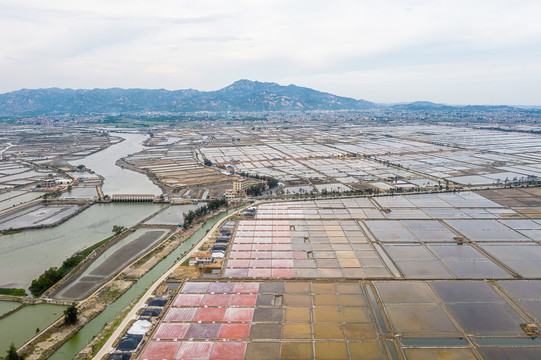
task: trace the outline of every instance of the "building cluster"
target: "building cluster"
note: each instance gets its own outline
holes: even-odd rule
[[[162,296],[158,295],[152,298],[151,298],[137,318],[119,341],[113,353],[108,356],[108,359],[120,360],[129,359],[136,350],[150,340],[149,336],[147,335],[155,325],[159,322],[161,314],[171,299],[171,294],[162,294]],[[167,288],[167,286],[162,286]]]
[[[199,266],[203,268],[216,264],[221,267],[221,261],[225,256],[231,240],[233,229],[235,225],[233,221],[232,223],[226,222],[220,229],[211,241],[211,245],[209,245],[206,252],[199,252],[192,256],[189,262],[189,266]]]
[[[250,185],[250,180],[246,178],[240,178],[242,179],[237,179],[233,181],[233,188],[231,189],[226,190],[225,195],[224,193],[225,198],[229,201],[235,202],[236,201],[240,201],[246,197],[246,190]]]
[[[73,183],[73,180],[68,179],[64,178],[60,178],[58,179],[45,179],[40,183],[40,187],[43,188],[49,189],[54,188],[61,186],[67,186]]]

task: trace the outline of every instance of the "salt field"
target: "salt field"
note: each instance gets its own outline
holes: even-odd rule
[[[540,281],[541,246],[538,242],[540,219],[527,219],[513,207],[506,206],[491,193],[481,194],[466,192],[440,194],[267,203],[258,205],[254,219],[241,219],[234,223],[232,237],[218,280],[201,279],[183,282],[178,292],[165,308],[159,322],[149,333],[149,340],[142,343],[136,352],[137,359],[278,359],[491,359],[538,358],[541,354],[541,342],[527,335],[521,326],[528,323],[541,324],[541,285]],[[535,196],[529,189],[519,190],[519,198],[530,199]]]

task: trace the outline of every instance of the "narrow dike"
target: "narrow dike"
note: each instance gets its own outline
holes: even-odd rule
[[[205,236],[207,230],[212,228],[219,220],[237,209],[233,208],[222,212],[209,218],[183,242],[170,253],[163,258],[151,269],[147,273],[137,280],[122,294],[115,300],[108,305],[104,310],[83,326],[68,340],[61,346],[48,358],[58,360],[71,359],[89,343],[104,327],[104,325],[112,321],[127,307],[138,298],[164,273],[169,269],[186,253]],[[48,356],[36,357],[36,359],[44,359]]]

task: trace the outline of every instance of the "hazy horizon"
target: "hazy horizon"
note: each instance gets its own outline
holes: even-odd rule
[[[526,0],[512,4],[506,1],[436,1],[418,0],[377,2],[342,0],[330,3],[323,1],[234,1],[203,0],[198,2],[163,0],[152,2],[119,0],[114,2],[99,0],[88,3],[53,0],[46,3],[35,0],[23,0],[16,3],[0,0],[2,35],[0,41],[3,51],[0,62],[3,72],[0,92],[53,87],[78,89],[107,88],[193,89],[208,91],[220,89],[242,78],[285,85],[293,84],[341,96],[381,103],[397,103],[419,101],[454,104],[538,106],[541,87],[541,24],[537,19],[541,6],[538,1]]]
[[[123,88],[116,86],[108,88],[62,88],[58,87],[40,88],[36,88],[32,89],[28,88],[23,88],[12,91],[0,93],[0,95],[6,94],[12,92],[27,90],[41,90],[50,89],[71,90],[75,91],[82,90],[106,90],[111,89],[134,90],[156,90],[177,91],[188,90],[211,91],[216,91],[224,88],[206,90],[202,90],[194,88],[177,89],[157,88]],[[464,103],[460,104],[456,103],[434,102],[433,103],[459,107],[462,106],[507,106],[514,107],[537,108],[541,107],[541,104],[484,104]],[[432,102],[432,101],[423,99],[419,99],[411,101],[395,102],[391,102],[385,101],[381,102],[371,101],[370,99],[362,98],[353,98],[357,100],[366,100],[382,106],[389,105],[393,105],[408,104],[416,102]],[[285,86],[294,85],[299,86],[296,84],[279,84],[277,85]],[[325,93],[329,93],[328,91],[317,89],[312,89]],[[256,82],[260,82],[258,80],[240,79],[241,80],[247,80]],[[343,96],[343,95],[331,93],[332,95]],[[232,84],[232,83],[225,86],[226,87]]]

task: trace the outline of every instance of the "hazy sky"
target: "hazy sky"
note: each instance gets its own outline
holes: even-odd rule
[[[120,87],[215,90],[242,78],[305,86],[339,95],[379,102],[398,102],[422,100],[459,104],[541,104],[541,0],[266,0],[94,0],[84,1],[62,0],[0,0],[0,92],[29,88],[59,87],[66,88],[97,88]]]

